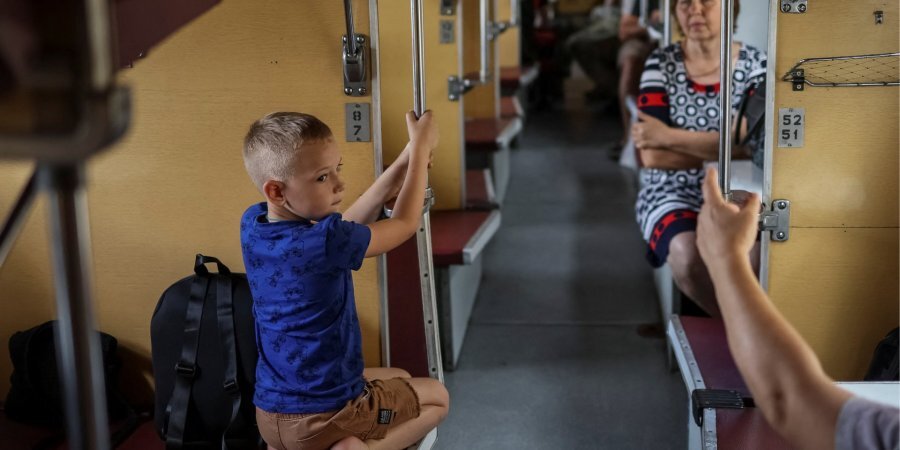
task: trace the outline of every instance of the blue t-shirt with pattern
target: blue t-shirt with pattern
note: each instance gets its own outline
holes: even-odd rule
[[[252,206],[243,214],[240,227],[243,257],[252,294],[259,358],[256,373],[255,405],[266,411],[282,413],[319,413],[340,409],[350,400],[359,396],[364,388],[361,334],[354,299],[351,271],[360,269],[372,234],[367,226],[345,221],[336,212],[316,223],[305,221],[267,221],[267,204],[261,203]]]

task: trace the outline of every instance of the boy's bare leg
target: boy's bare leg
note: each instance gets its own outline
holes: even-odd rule
[[[367,381],[380,380],[386,380],[394,378],[411,378],[411,375],[406,371],[402,369],[390,367],[373,367],[371,368],[365,368],[363,372],[363,376]]]
[[[419,417],[406,422],[389,431],[384,439],[366,441],[368,448],[377,450],[386,449],[404,449],[414,444],[440,423],[447,415],[449,408],[449,395],[446,389],[439,381],[429,378],[409,378],[407,381],[415,391],[421,404]]]

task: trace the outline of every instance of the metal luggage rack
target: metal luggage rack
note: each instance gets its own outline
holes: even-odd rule
[[[816,87],[852,87],[875,86],[893,86],[900,85],[900,53],[883,53],[876,54],[802,59],[796,64],[782,77],[782,81],[792,82],[794,91],[802,91],[805,85]]]

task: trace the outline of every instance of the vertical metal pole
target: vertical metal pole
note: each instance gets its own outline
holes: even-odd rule
[[[488,69],[489,35],[489,13],[487,0],[479,0],[480,42],[481,45],[479,75],[479,81],[482,83],[487,83],[490,76],[490,72]]]
[[[519,0],[510,0],[510,14],[509,25],[514,27],[515,26],[519,26],[520,15],[519,12]]]
[[[664,27],[663,34],[663,48],[670,46],[672,43],[672,30],[671,23],[672,19],[671,10],[671,0],[663,0],[663,12],[662,10],[663,18],[663,23]]]
[[[110,445],[107,417],[106,396],[99,336],[96,330],[90,292],[91,272],[91,256],[86,194],[84,190],[84,163],[78,162],[59,166],[42,166],[40,170],[40,183],[49,196],[51,235],[57,302],[58,328],[56,332],[57,358],[65,402],[65,414],[70,448],[81,450],[108,450]]]
[[[641,26],[645,27],[649,27],[649,7],[648,0],[639,0],[639,22]]]
[[[436,291],[434,281],[433,255],[431,242],[430,209],[434,202],[433,190],[429,185],[426,189],[422,220],[416,234],[423,308],[423,317],[425,333],[429,375],[443,383],[443,370],[437,320]],[[411,26],[412,48],[413,88],[413,107],[415,114],[419,117],[425,112],[424,49],[422,0],[411,0]]]
[[[734,0],[723,0],[721,8],[720,57],[720,128],[719,157],[719,185],[726,199],[731,199],[730,185],[731,177],[732,134],[732,72],[733,10]]]
[[[37,170],[35,170],[22,192],[0,231],[0,268],[4,265],[5,261],[9,254],[17,236],[18,235],[37,194]]]
[[[353,56],[357,54],[357,43],[355,37],[353,14],[352,0],[344,0],[344,6],[345,18],[347,33],[347,43],[349,51],[349,55]]]

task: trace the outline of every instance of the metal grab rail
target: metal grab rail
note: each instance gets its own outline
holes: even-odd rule
[[[71,37],[85,52],[72,61],[76,81],[65,87],[78,96],[78,130],[70,134],[0,135],[0,158],[27,158],[36,160],[37,168],[17,201],[0,234],[0,265],[5,260],[35,197],[43,191],[48,197],[50,241],[58,323],[55,338],[66,429],[69,447],[75,450],[107,450],[110,446],[106,396],[100,342],[93,311],[91,289],[92,271],[85,177],[86,160],[121,137],[127,127],[129,116],[128,91],[115,85],[113,54],[112,16],[109,2],[105,0],[83,0],[70,5],[79,13],[78,28]],[[39,35],[46,30],[35,30]]]
[[[671,0],[663,0],[663,12],[662,10],[663,18],[663,37],[662,42],[663,48],[670,46],[672,43],[672,31],[671,22],[672,18],[671,9]]]
[[[440,350],[433,262],[430,219],[430,210],[434,202],[434,195],[430,185],[426,188],[425,200],[421,222],[416,234],[423,309],[423,322],[425,333],[429,375],[443,383],[443,364]],[[412,71],[413,83],[413,110],[418,118],[425,112],[424,47],[423,28],[423,15],[422,0],[411,0]]]
[[[732,138],[732,71],[733,63],[732,59],[733,27],[733,15],[734,0],[723,0],[721,8],[720,57],[720,122],[719,159],[718,163],[719,173],[719,184],[726,201],[731,199],[731,174]]]
[[[491,38],[489,29],[490,27],[488,0],[479,0],[479,19],[480,25],[479,29],[480,49],[479,72],[479,82],[483,84],[487,83],[491,77],[489,67],[489,46]]]
[[[356,36],[354,25],[353,13],[352,0],[344,0],[344,11],[347,34],[347,43],[349,51],[348,52],[350,56],[356,56],[358,51],[357,41],[353,38]]]

